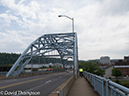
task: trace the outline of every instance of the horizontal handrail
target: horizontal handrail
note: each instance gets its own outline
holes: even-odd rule
[[[129,88],[127,88],[110,80],[103,77],[98,76],[94,74],[84,71],[83,74],[84,76],[88,81],[94,88],[94,91],[96,91],[102,96],[129,96]]]
[[[8,73],[6,72],[0,72],[0,75],[4,75]]]

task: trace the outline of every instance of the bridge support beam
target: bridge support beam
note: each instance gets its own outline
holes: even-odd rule
[[[74,52],[74,71],[75,79],[77,79],[78,67],[78,52],[77,39],[77,34],[75,34],[74,41],[74,50],[73,48]]]

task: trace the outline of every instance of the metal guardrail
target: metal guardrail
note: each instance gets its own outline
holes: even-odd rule
[[[84,71],[83,74],[86,79],[87,79],[94,88],[94,91],[97,91],[100,95],[101,96],[129,96],[129,88],[127,88],[121,85],[111,81],[111,80],[98,76],[88,72]]]
[[[6,72],[0,72],[0,75],[4,75],[8,73]]]

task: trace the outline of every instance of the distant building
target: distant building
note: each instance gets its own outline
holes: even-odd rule
[[[129,56],[124,56],[124,61],[129,61]]]
[[[127,76],[128,75],[129,77],[129,61],[126,60],[128,59],[124,57],[124,61],[120,60],[117,62],[115,62],[114,68],[117,68],[121,70],[123,76]]]
[[[73,69],[73,65],[71,64],[66,64],[65,67],[67,69]]]
[[[59,63],[54,64],[50,63],[48,64],[34,64],[30,65],[32,64],[28,64],[24,67],[27,68],[32,68],[30,67],[35,68],[40,68],[44,66],[46,67],[53,66],[59,66],[63,67],[63,65]]]
[[[100,56],[100,62],[103,64],[110,64],[110,57],[106,56],[102,56],[101,58]]]

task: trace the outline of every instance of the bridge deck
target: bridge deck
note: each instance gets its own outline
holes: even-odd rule
[[[78,79],[74,81],[74,82],[68,94],[68,96],[100,96],[95,92],[94,91],[94,90],[90,85],[87,80],[83,77],[84,78],[78,77]]]

